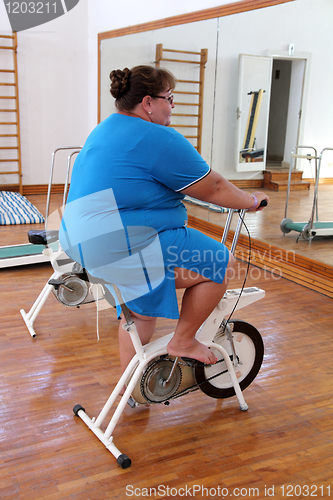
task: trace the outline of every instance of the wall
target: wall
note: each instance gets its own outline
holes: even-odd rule
[[[48,184],[50,172],[51,154],[54,149],[60,146],[71,145],[76,146],[82,144],[90,128],[88,119],[89,103],[87,83],[89,68],[87,62],[87,52],[88,48],[87,37],[88,11],[86,1],[80,1],[78,5],[66,14],[48,23],[18,33],[18,60],[22,158],[23,184]],[[0,7],[0,30],[2,34],[11,34],[11,28],[2,1]],[[64,182],[63,172],[55,171],[55,182]],[[10,176],[9,182],[14,182],[14,176]],[[3,176],[0,176],[0,185],[3,181]]]

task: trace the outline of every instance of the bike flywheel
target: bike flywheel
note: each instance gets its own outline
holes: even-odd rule
[[[81,279],[76,276],[67,276],[63,281],[63,285],[58,288],[56,292],[56,296],[59,301],[66,306],[75,307],[79,305],[86,299],[89,289],[87,282]]]
[[[180,385],[182,377],[182,373],[178,364],[174,367],[174,361],[167,359],[158,359],[149,365],[143,374],[140,387],[142,395],[149,403],[160,403],[166,401],[176,393]]]

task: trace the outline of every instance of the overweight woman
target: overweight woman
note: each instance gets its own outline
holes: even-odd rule
[[[114,98],[117,111],[104,120],[92,131],[74,164],[69,194],[60,232],[60,243],[70,257],[83,265],[94,278],[103,280],[113,293],[112,283],[118,286],[136,324],[142,343],[147,344],[153,335],[157,317],[178,319],[174,334],[167,347],[170,355],[195,359],[207,364],[216,363],[215,355],[195,338],[196,332],[224,295],[234,261],[233,257],[225,246],[196,230],[187,227],[187,212],[182,200],[186,195],[232,209],[258,210],[261,201],[269,198],[263,192],[245,193],[212,170],[186,138],[169,126],[174,105],[172,91],[176,84],[174,76],[165,69],[148,66],[138,66],[131,69],[111,71],[111,94]],[[120,319],[119,338],[121,366],[123,371],[135,353],[129,336],[122,328],[125,319]],[[184,289],[180,311],[178,307],[176,289]]]

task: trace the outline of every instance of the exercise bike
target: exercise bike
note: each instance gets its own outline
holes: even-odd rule
[[[114,456],[121,467],[126,470],[131,464],[131,459],[125,454],[120,452],[113,442],[113,432],[126,405],[132,406],[162,404],[169,405],[172,400],[198,390],[213,398],[229,398],[236,395],[241,411],[246,411],[248,407],[241,392],[251,384],[259,372],[264,357],[264,344],[259,331],[252,325],[244,321],[231,319],[234,312],[265,297],[265,291],[255,287],[228,290],[210,315],[197,332],[196,338],[211,349],[218,360],[214,365],[208,365],[190,360],[170,356],[167,351],[167,345],[173,336],[173,332],[144,346],[141,342],[135,325],[117,287],[113,285],[118,301],[121,305],[126,322],[123,327],[130,336],[136,353],[118,382],[96,419],[90,418],[83,407],[77,403],[72,410],[91,430]],[[54,272],[35,301],[28,313],[21,309],[21,314],[31,336],[35,338],[34,322],[50,293],[54,294],[59,302],[70,307],[78,307],[82,304],[95,301],[97,306],[100,300],[106,299],[111,306],[115,304],[104,283],[97,282],[77,263],[68,258],[58,242],[58,231],[50,230],[45,223],[45,231],[29,231],[29,242],[44,245]],[[72,159],[80,151],[80,147],[57,148],[52,155],[51,172],[46,212],[48,217],[55,156],[59,151],[72,150],[68,158],[63,206],[66,201]],[[234,256],[246,211],[241,209],[230,251]],[[226,243],[234,212],[229,210],[221,242]],[[115,408],[108,424],[104,423],[112,408]],[[115,404],[125,385],[126,389],[117,406]],[[268,204],[264,199],[262,206]]]
[[[191,360],[170,356],[167,351],[167,346],[173,335],[173,332],[146,345],[142,345],[134,322],[127,307],[123,302],[119,288],[113,285],[119,303],[126,321],[122,328],[129,334],[136,353],[129,364],[97,417],[90,418],[81,404],[74,405],[73,413],[80,418],[112,454],[123,469],[130,467],[131,459],[116,447],[113,440],[113,432],[128,402],[132,406],[162,404],[169,405],[172,400],[183,396],[193,391],[200,390],[212,398],[229,398],[236,395],[242,412],[249,409],[241,392],[252,383],[260,369],[264,354],[264,344],[259,331],[252,325],[244,321],[229,319],[234,312],[263,298],[265,291],[255,287],[228,290],[208,318],[199,329],[196,335],[197,340],[209,347],[214,353],[218,361],[212,366]],[[239,219],[230,252],[234,255],[246,210],[240,210]],[[225,244],[234,212],[230,209],[221,241]],[[126,389],[117,406],[115,402],[125,385]],[[114,411],[107,425],[105,422],[112,406]],[[85,270],[81,269],[78,275],[87,278]],[[262,207],[268,203],[264,200]]]

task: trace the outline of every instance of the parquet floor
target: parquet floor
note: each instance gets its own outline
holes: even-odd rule
[[[294,230],[284,236],[280,229],[280,224],[285,217],[286,196],[286,192],[277,192],[266,189],[262,189],[270,196],[270,202],[268,207],[263,211],[255,213],[247,213],[246,222],[252,237],[258,240],[267,242],[272,245],[286,250],[295,252],[310,259],[319,261],[333,266],[333,233],[331,236],[317,237],[310,242],[301,237],[297,240],[299,233]],[[293,192],[290,193],[287,215],[294,222],[301,222],[307,223],[310,217],[312,208],[314,192],[314,187],[311,185],[310,190]],[[319,221],[332,221],[332,234],[333,232],[333,185],[327,184],[319,185],[318,208],[318,217]],[[227,215],[219,213],[188,203],[187,202],[188,213],[192,215],[211,222],[215,224],[224,226]],[[237,221],[235,216],[233,223],[234,228]],[[245,228],[241,232],[246,235]]]
[[[259,375],[243,393],[250,409],[241,413],[236,398],[215,401],[199,391],[172,402],[169,406],[159,405],[148,408],[126,409],[115,431],[115,444],[132,459],[132,468],[121,470],[111,455],[72,410],[74,404],[81,403],[90,416],[97,416],[118,379],[117,322],[113,309],[100,311],[100,341],[96,337],[96,310],[93,304],[78,308],[66,308],[50,295],[35,323],[37,338],[31,338],[20,315],[20,308],[28,310],[52,273],[49,264],[0,269],[1,302],[0,308],[0,498],[6,500],[95,500],[137,498],[235,498],[258,499],[296,497],[329,498],[333,496],[333,341],[333,318],[332,299],[254,267],[250,268],[247,286],[255,285],[267,290],[262,301],[239,312],[235,317],[253,323],[262,334],[265,345],[265,359]],[[161,319],[157,324],[156,338],[172,330],[175,322]],[[240,287],[244,274],[245,264],[238,262],[233,287]]]

